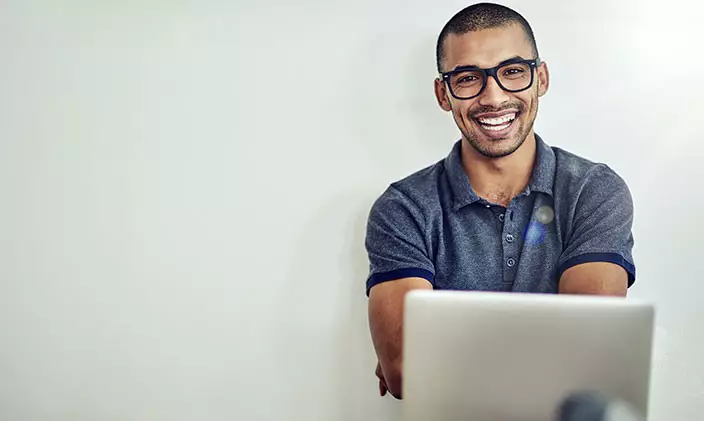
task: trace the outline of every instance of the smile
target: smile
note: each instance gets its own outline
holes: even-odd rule
[[[482,115],[475,117],[475,120],[484,132],[493,135],[506,134],[518,115],[517,110],[500,114],[492,114]]]
[[[507,128],[515,120],[516,112],[508,114],[495,118],[488,118],[482,117],[476,118],[478,122],[487,129],[492,130],[499,130]]]

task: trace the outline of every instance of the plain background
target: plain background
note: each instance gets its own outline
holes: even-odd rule
[[[455,1],[175,1],[171,0],[77,1],[4,0],[0,10],[0,417],[7,421],[170,420],[396,420],[400,404],[378,396],[366,317],[364,231],[368,207],[389,183],[444,158],[459,135],[450,116],[437,107],[432,91],[435,39],[443,24],[467,3]],[[655,301],[658,307],[651,420],[700,420],[704,399],[704,349],[702,263],[704,196],[702,192],[704,60],[701,54],[703,8],[685,1],[569,2],[527,0],[510,3],[530,20],[553,79],[549,94],[541,101],[537,131],[548,143],[610,165],[626,179],[634,196],[637,279],[630,296]]]

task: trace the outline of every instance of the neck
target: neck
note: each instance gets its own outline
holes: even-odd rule
[[[523,192],[530,180],[536,157],[536,143],[535,136],[532,131],[521,146],[512,154],[498,158],[491,158],[480,154],[472,147],[466,139],[462,139],[462,163],[465,171],[468,175],[473,189],[481,197],[490,202],[507,206],[514,197]]]

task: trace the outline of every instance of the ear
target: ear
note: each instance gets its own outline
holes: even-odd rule
[[[441,109],[445,111],[451,111],[451,105],[448,94],[447,87],[443,80],[437,77],[434,82],[434,89],[436,98]]]
[[[538,84],[538,96],[540,97],[544,96],[547,92],[549,87],[549,72],[547,64],[548,63],[542,62],[541,63],[537,70]]]

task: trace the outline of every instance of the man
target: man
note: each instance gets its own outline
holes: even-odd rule
[[[366,243],[370,264],[368,283],[370,331],[379,362],[376,372],[382,397],[388,391],[395,397],[401,399],[403,296],[411,289],[449,289],[609,295],[624,296],[636,277],[632,256],[632,200],[625,182],[610,168],[547,145],[533,130],[539,100],[549,89],[548,65],[540,59],[532,30],[521,14],[501,5],[483,3],[465,8],[448,22],[439,35],[436,52],[439,77],[433,82],[439,107],[451,113],[462,136],[445,159],[391,185],[373,205],[368,220]]]

